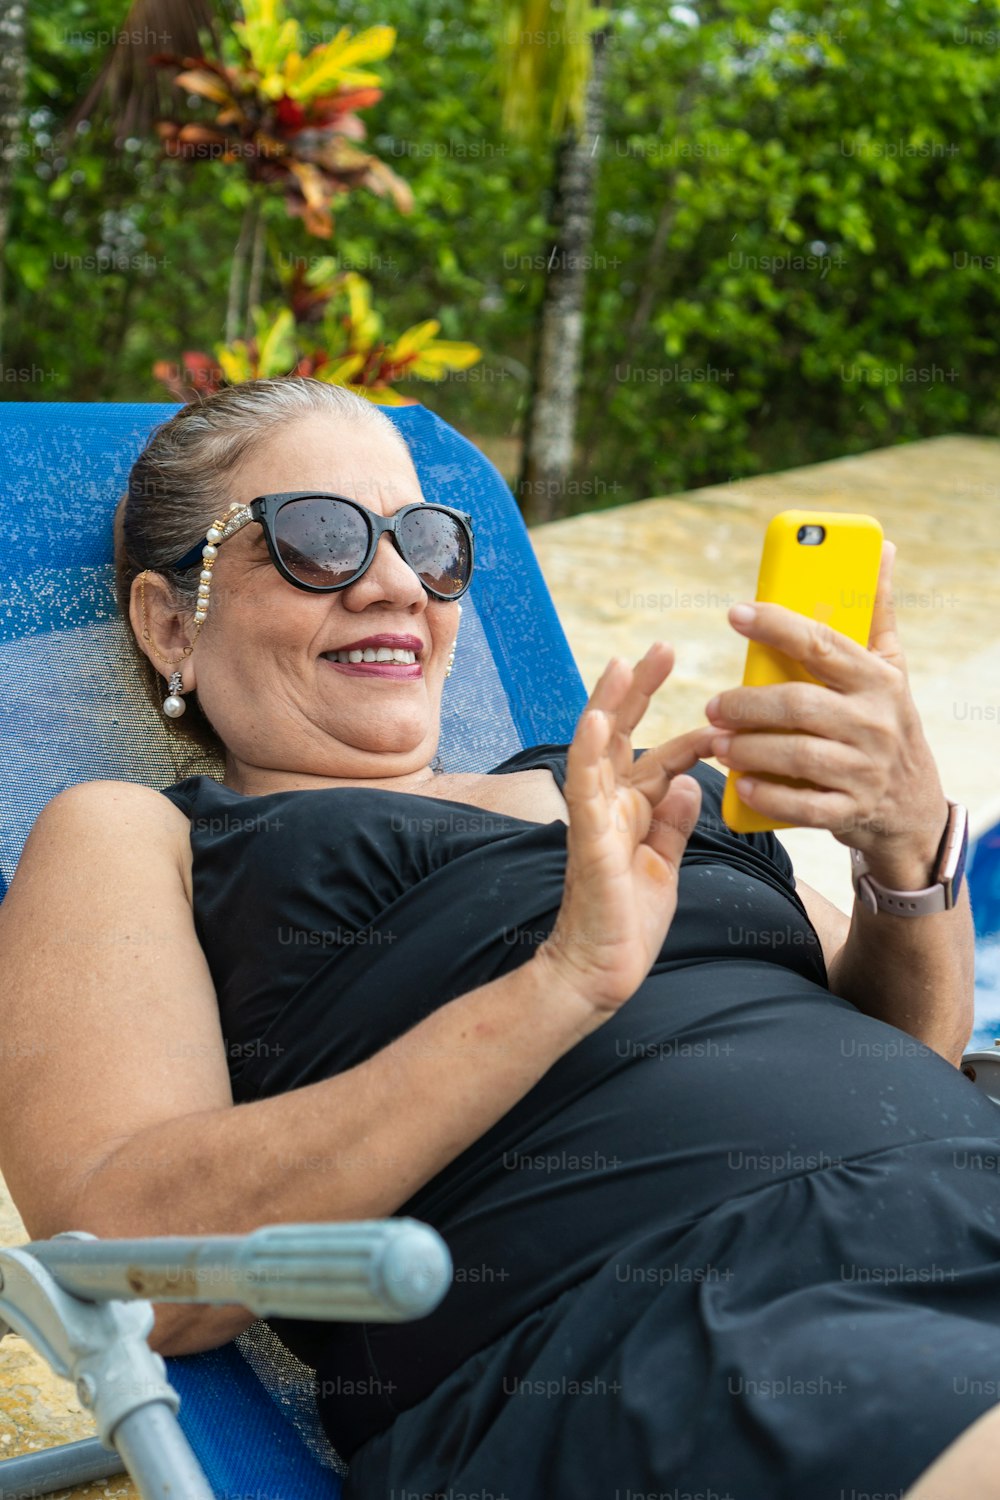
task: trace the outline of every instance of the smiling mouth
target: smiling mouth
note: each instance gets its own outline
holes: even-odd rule
[[[391,653],[388,659],[376,659],[376,653],[369,648],[366,652],[355,651],[351,652],[324,653],[323,659],[342,674],[371,678],[380,677],[393,679],[412,680],[420,679],[424,676],[422,665],[413,652],[403,651]],[[349,657],[358,657],[350,661]]]
[[[373,663],[391,662],[411,665],[417,661],[417,653],[410,649],[381,646],[377,647],[354,648],[349,650],[340,650],[324,653],[327,660],[334,660],[342,664]]]

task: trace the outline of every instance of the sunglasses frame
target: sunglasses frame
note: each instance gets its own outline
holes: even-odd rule
[[[458,593],[444,594],[431,587],[417,574],[422,586],[432,597],[448,602],[460,599],[471,585],[475,564],[475,542],[471,514],[437,502],[414,502],[403,506],[390,517],[379,515],[354,499],[332,493],[311,490],[261,495],[236,510],[225,523],[219,544],[254,520],[262,525],[270,557],[281,576],[293,586],[307,592],[332,593],[348,587],[364,575],[373,561],[379,541],[384,533],[389,533],[399,554],[416,574],[401,545],[397,527],[410,512],[433,510],[443,512],[458,522],[466,537],[469,551],[469,579]],[[336,500],[346,504],[363,516],[368,532],[368,543],[364,559],[356,572],[343,583],[326,585],[308,583],[294,576],[280,557],[275,532],[276,518],[286,503],[305,499]],[[172,571],[181,572],[202,562],[204,540],[200,542],[170,567]]]

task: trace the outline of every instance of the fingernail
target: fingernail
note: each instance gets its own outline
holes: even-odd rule
[[[732,624],[737,627],[749,625],[754,620],[756,612],[752,605],[741,603],[732,607],[729,613],[729,618]]]
[[[726,754],[730,747],[732,736],[727,734],[715,737],[712,741],[712,752],[717,756]]]
[[[717,713],[720,700],[720,695],[717,695],[712,698],[706,706],[706,715],[709,717]]]
[[[736,787],[738,795],[742,797],[753,793],[755,786],[755,780],[744,777],[737,779]]]

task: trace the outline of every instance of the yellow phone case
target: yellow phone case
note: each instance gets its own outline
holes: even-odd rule
[[[869,515],[830,511],[812,511],[793,509],[772,517],[765,534],[756,595],[757,601],[777,603],[827,625],[864,646],[868,644],[880,565],[883,531],[879,522]],[[749,641],[742,685],[770,685],[792,680],[816,682],[814,677],[788,655],[755,641]],[[723,820],[733,831],[743,833],[769,831],[798,825],[768,819],[740,800],[734,783],[740,772],[728,772],[721,805]],[[798,541],[800,528],[807,526],[823,526],[825,535],[817,545]],[[803,788],[810,785],[807,780],[754,772],[754,778]]]

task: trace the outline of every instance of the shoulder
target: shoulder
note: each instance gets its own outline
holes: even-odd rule
[[[143,826],[151,829],[188,827],[188,819],[178,805],[161,791],[136,783],[108,780],[94,780],[76,784],[59,792],[42,809],[34,827],[58,827],[77,823],[89,825],[113,825],[118,828]]]
[[[84,859],[91,867],[120,870],[159,855],[161,864],[176,865],[183,875],[190,844],[190,822],[184,811],[160,791],[135,783],[106,780],[82,782],[60,791],[44,806],[35,821],[19,861],[18,872]]]
[[[192,901],[192,862],[189,820],[163,793],[137,784],[112,781],[91,781],[68,787],[51,798],[38,815],[21,852],[10,885],[0,905],[0,925],[5,943],[26,932],[30,943],[72,911],[88,926],[142,910],[191,914]]]

